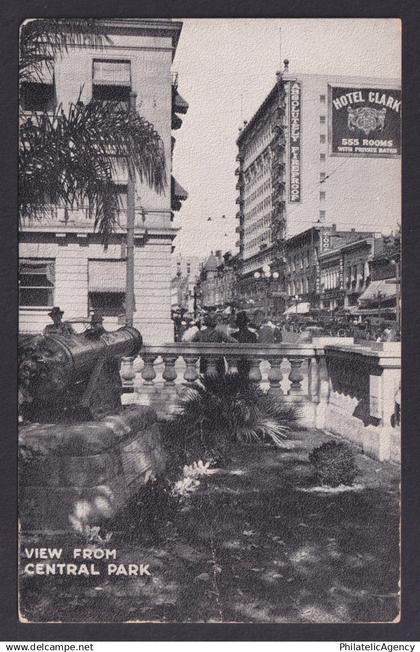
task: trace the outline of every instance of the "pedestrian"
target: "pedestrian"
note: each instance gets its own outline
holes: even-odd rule
[[[48,324],[44,329],[43,334],[46,335],[56,334],[63,335],[71,335],[75,333],[73,327],[67,322],[63,322],[62,320],[64,313],[58,306],[54,306],[48,314],[51,318],[54,324]]]
[[[98,340],[106,331],[103,325],[103,319],[102,315],[98,312],[94,312],[91,317],[91,320],[88,328],[83,333],[86,338],[93,340]]]
[[[183,342],[191,342],[194,336],[199,330],[199,329],[196,322],[197,321],[191,320],[188,324],[186,329],[183,334],[182,339]]]
[[[236,318],[236,322],[238,329],[236,332],[232,333],[232,337],[238,342],[242,344],[255,344],[258,340],[257,334],[248,328],[248,315],[244,312],[239,312]],[[248,382],[250,368],[250,364],[246,358],[240,358],[238,361],[238,373],[244,382]]]
[[[204,319],[205,328],[196,332],[192,339],[192,342],[215,343],[229,342],[236,343],[236,340],[231,336],[225,334],[219,330],[217,330],[217,316],[213,313],[208,313]],[[224,375],[225,371],[225,365],[224,358],[221,356],[216,358],[217,375]],[[200,373],[206,373],[208,365],[208,360],[202,356],[200,358]]]
[[[260,328],[258,332],[258,342],[264,344],[271,344],[275,342],[275,336],[274,325],[266,317],[262,322]]]

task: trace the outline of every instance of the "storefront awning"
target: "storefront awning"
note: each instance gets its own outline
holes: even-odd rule
[[[118,260],[111,261],[107,260],[89,260],[89,292],[102,292],[100,293],[112,292],[125,293],[126,289],[126,262]]]
[[[371,303],[378,304],[379,301],[385,301],[396,297],[396,288],[395,283],[391,283],[393,279],[384,279],[382,280],[376,280],[372,281],[364,292],[359,296],[358,302],[364,305]]]
[[[188,193],[176,180],[172,175],[171,180],[171,186],[172,196],[179,200],[184,200],[188,198]]]
[[[286,311],[282,314],[286,315],[299,314],[306,314],[310,312],[310,303],[308,302],[301,302],[296,305],[293,305],[286,309]]]
[[[173,101],[173,105],[175,112],[183,114],[186,114],[188,110],[189,106],[188,104],[176,90],[174,93]]]

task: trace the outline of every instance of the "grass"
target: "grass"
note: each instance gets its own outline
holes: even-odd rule
[[[25,580],[21,588],[23,612],[29,620],[77,622],[147,620],[170,622],[300,622],[390,622],[398,616],[399,543],[399,497],[397,470],[357,455],[358,472],[357,487],[351,490],[320,491],[308,458],[310,450],[328,439],[324,434],[313,431],[294,433],[291,437],[294,449],[284,450],[266,446],[236,446],[228,466],[203,479],[199,488],[173,518],[162,525],[159,541],[152,543],[145,538],[128,544],[115,531],[110,546],[117,548],[120,561],[150,563],[151,578],[66,578]]]

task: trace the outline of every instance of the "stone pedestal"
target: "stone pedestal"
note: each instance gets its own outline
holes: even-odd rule
[[[74,529],[80,531],[86,525],[99,525],[105,520],[113,516],[148,479],[163,472],[165,467],[165,455],[155,412],[150,408],[137,405],[126,406],[121,414],[108,416],[99,421],[93,421],[71,424],[30,424],[20,427],[19,444],[23,460],[19,473],[19,518],[22,531],[64,531]]]

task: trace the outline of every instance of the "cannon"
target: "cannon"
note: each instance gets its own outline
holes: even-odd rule
[[[106,332],[94,339],[85,334],[48,334],[24,338],[19,348],[19,365],[18,370],[20,415],[23,420],[41,422],[62,421],[87,418],[97,420],[107,415],[121,411],[121,381],[119,371],[119,364],[122,357],[134,356],[139,353],[142,343],[142,336],[134,327],[125,326],[113,332]]]

